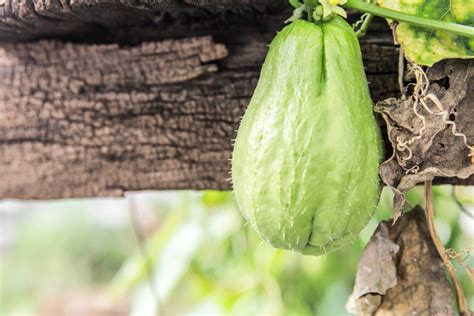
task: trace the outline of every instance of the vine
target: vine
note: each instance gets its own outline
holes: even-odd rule
[[[368,13],[364,13],[361,17],[357,22],[353,24],[353,27],[356,33],[357,37],[359,37],[359,38],[365,35],[367,31],[368,27],[372,21],[374,17],[374,15]]]
[[[330,18],[335,15],[340,15],[346,18],[347,14],[342,7],[351,9],[368,14],[362,23],[361,31],[358,35],[362,36],[371,20],[373,15],[400,22],[404,22],[416,26],[427,29],[434,30],[447,31],[461,36],[474,37],[474,27],[455,23],[441,21],[417,16],[385,8],[383,8],[369,2],[365,2],[358,0],[304,0],[301,2],[298,0],[289,0],[289,2],[295,9],[292,16],[285,22],[292,22],[302,17],[305,11],[308,16],[308,20],[317,22],[322,19],[324,20]]]
[[[405,13],[384,8],[365,2],[358,0],[349,0],[342,6],[362,12],[373,14],[373,15],[401,22],[405,22],[418,27],[434,30],[446,31],[463,36],[474,37],[474,27],[472,27],[460,24],[440,21],[431,19],[423,18]]]
[[[457,280],[456,271],[452,264],[448,255],[449,251],[446,250],[442,244],[438,234],[437,234],[434,222],[434,211],[433,200],[432,181],[425,181],[425,214],[428,225],[429,231],[433,242],[438,253],[441,258],[446,269],[453,283],[456,295],[457,303],[460,315],[465,316],[469,315],[469,311],[467,305],[463,290],[458,279]]]
[[[445,249],[445,253],[449,259],[454,260],[463,268],[472,283],[474,284],[474,274],[473,270],[466,262],[470,254],[473,250],[473,248],[470,249],[461,251],[463,252],[465,257],[463,258],[461,254],[453,249]]]

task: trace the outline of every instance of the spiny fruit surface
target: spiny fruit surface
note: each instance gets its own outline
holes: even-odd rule
[[[360,48],[353,30],[343,19],[337,17],[318,25],[307,21],[299,20],[287,26],[273,39],[264,63],[256,89],[239,127],[232,158],[232,178],[235,197],[240,210],[262,238],[276,247],[317,255],[324,254],[339,248],[355,239],[372,215],[380,194],[378,167],[382,153],[380,131],[372,110],[372,104],[362,63]]]

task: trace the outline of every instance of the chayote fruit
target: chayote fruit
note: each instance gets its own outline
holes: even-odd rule
[[[378,167],[382,154],[380,131],[372,110],[372,103],[363,67],[358,40],[351,27],[341,18],[337,17],[320,24],[299,20],[287,26],[273,39],[264,63],[256,89],[240,125],[235,143],[232,160],[232,180],[236,200],[242,213],[262,238],[278,248],[290,249],[308,254],[320,255],[333,251],[354,240],[373,214],[380,195]]]

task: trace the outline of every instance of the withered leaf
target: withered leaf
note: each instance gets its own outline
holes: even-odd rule
[[[370,241],[364,250],[360,260],[354,291],[347,305],[349,311],[358,315],[453,315],[452,305],[453,301],[450,284],[447,279],[442,262],[431,239],[423,209],[416,207],[394,224],[390,221],[381,222]]]
[[[474,174],[474,168],[473,157],[469,157],[470,151],[461,136],[453,134],[453,125],[447,123],[434,104],[428,104],[433,110],[431,114],[419,104],[416,108],[418,113],[425,118],[425,122],[414,112],[414,98],[403,100],[391,98],[378,102],[375,108],[375,112],[380,113],[387,126],[387,133],[393,148],[393,155],[380,166],[379,172],[384,183],[392,188],[395,193],[394,206],[395,220],[402,214],[402,207],[405,201],[403,193],[412,188],[418,183],[438,177],[455,177],[466,179]],[[468,144],[474,145],[474,125],[472,121],[474,117],[474,99],[469,92],[474,91],[474,66],[471,60],[448,60],[437,64],[426,72],[431,83],[428,93],[436,96],[449,115],[449,120],[456,124],[456,132],[464,134]],[[400,142],[411,140],[416,139],[413,143],[409,145],[409,149],[397,147]]]

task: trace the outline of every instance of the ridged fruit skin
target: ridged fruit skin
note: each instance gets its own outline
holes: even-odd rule
[[[235,198],[242,213],[262,238],[278,248],[289,249],[315,255],[325,254],[335,250],[354,240],[373,214],[380,195],[378,168],[382,154],[380,131],[372,110],[373,104],[369,93],[358,41],[351,27],[341,18],[337,17],[318,25],[300,19],[285,27],[272,41],[262,69],[256,89],[240,125],[234,147],[232,161],[232,179]]]

